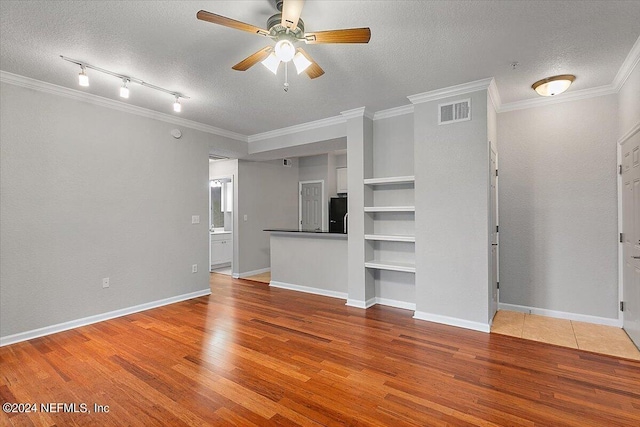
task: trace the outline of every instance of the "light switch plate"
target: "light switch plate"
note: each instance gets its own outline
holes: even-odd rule
[[[192,218],[192,224],[199,224],[200,222],[200,216],[198,215],[193,215]]]

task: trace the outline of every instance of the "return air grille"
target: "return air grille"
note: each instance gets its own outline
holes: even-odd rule
[[[438,124],[447,124],[470,120],[471,118],[470,99],[466,99],[444,104],[439,104]]]

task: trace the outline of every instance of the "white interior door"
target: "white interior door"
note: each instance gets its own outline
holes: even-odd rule
[[[627,141],[622,147],[623,170],[622,177],[623,190],[622,194],[623,226],[623,294],[622,298],[624,302],[623,321],[624,329],[636,345],[640,348],[640,133],[636,133],[636,135]]]
[[[306,230],[321,231],[323,222],[323,181],[315,181],[313,182],[300,182],[300,230]]]
[[[491,318],[494,316],[498,308],[498,235],[497,206],[497,156],[495,151],[491,147],[490,154],[490,171],[491,175],[490,184],[490,217],[491,271],[491,281],[492,279],[491,288],[492,297],[491,302]]]

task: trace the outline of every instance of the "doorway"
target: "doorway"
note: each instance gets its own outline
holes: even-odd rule
[[[621,145],[622,165],[622,176],[621,180],[622,190],[622,266],[623,270],[622,283],[621,307],[624,329],[636,346],[640,349],[640,132],[636,132],[634,136],[628,139]]]
[[[210,226],[209,230],[210,242],[210,272],[232,275],[233,265],[233,186],[233,176],[223,176],[210,179],[210,195],[209,200]]]
[[[299,230],[320,231],[326,230],[325,224],[326,212],[327,209],[324,194],[324,180],[317,181],[299,181]]]

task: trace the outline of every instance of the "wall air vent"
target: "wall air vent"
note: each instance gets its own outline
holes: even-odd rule
[[[463,100],[455,101],[450,103],[440,104],[438,106],[438,125],[447,124],[471,120],[471,112],[470,107],[471,99],[465,99]]]

